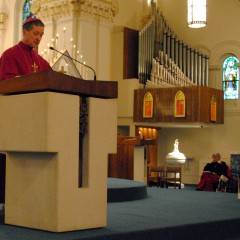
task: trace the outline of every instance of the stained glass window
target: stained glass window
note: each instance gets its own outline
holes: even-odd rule
[[[230,56],[225,59],[223,65],[223,83],[224,99],[238,99],[239,95],[239,71],[238,66],[239,60],[234,56]]]
[[[32,12],[31,14],[31,4],[32,0],[26,0],[23,6],[23,22],[25,22],[25,20],[29,18],[36,17]]]

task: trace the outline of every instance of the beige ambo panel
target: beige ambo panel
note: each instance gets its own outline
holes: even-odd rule
[[[79,96],[57,93],[45,92],[7,96],[0,96],[0,151],[7,154],[6,167],[6,188],[5,211],[5,223],[13,225],[56,232],[60,232],[102,227],[106,226],[107,222],[107,161],[108,153],[116,153],[117,100],[88,98],[88,131],[84,138],[83,145],[83,187],[78,188],[79,150]]]

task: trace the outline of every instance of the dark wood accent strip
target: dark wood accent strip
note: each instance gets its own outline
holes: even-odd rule
[[[126,79],[134,78],[138,78],[138,31],[136,30],[125,27],[124,28],[124,40],[123,59],[123,78]]]
[[[99,80],[97,81],[89,80],[85,80],[74,77],[54,71],[49,70],[26,75],[11,79],[5,80],[0,82],[0,94],[17,94],[37,92],[46,91],[51,91],[71,94],[91,97],[102,98],[117,98],[118,94],[118,83],[114,81],[103,81]]]

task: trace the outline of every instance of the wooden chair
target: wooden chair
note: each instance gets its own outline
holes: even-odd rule
[[[151,186],[151,183],[155,183],[157,186],[158,187],[160,186],[162,181],[160,180],[165,177],[165,167],[163,166],[150,166],[148,167],[147,176],[147,186]]]
[[[161,181],[165,183],[167,189],[169,184],[173,184],[175,189],[177,185],[180,190],[181,188],[181,167],[179,166],[166,166],[165,169],[165,177],[163,177],[162,176]]]

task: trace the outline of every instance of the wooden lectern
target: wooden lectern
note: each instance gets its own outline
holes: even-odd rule
[[[0,110],[0,151],[6,153],[6,181],[5,204],[5,223],[13,225],[49,231],[60,232],[102,227],[107,225],[107,163],[108,153],[116,153],[117,109],[117,82],[107,81],[91,81],[83,80],[52,71],[44,71],[0,82]],[[88,129],[82,143],[79,142],[79,108],[81,96],[87,97],[88,109]],[[79,167],[82,168],[83,185],[79,188]],[[83,145],[83,153],[79,153],[79,144]],[[82,154],[83,160],[81,165],[79,165],[79,157]]]

